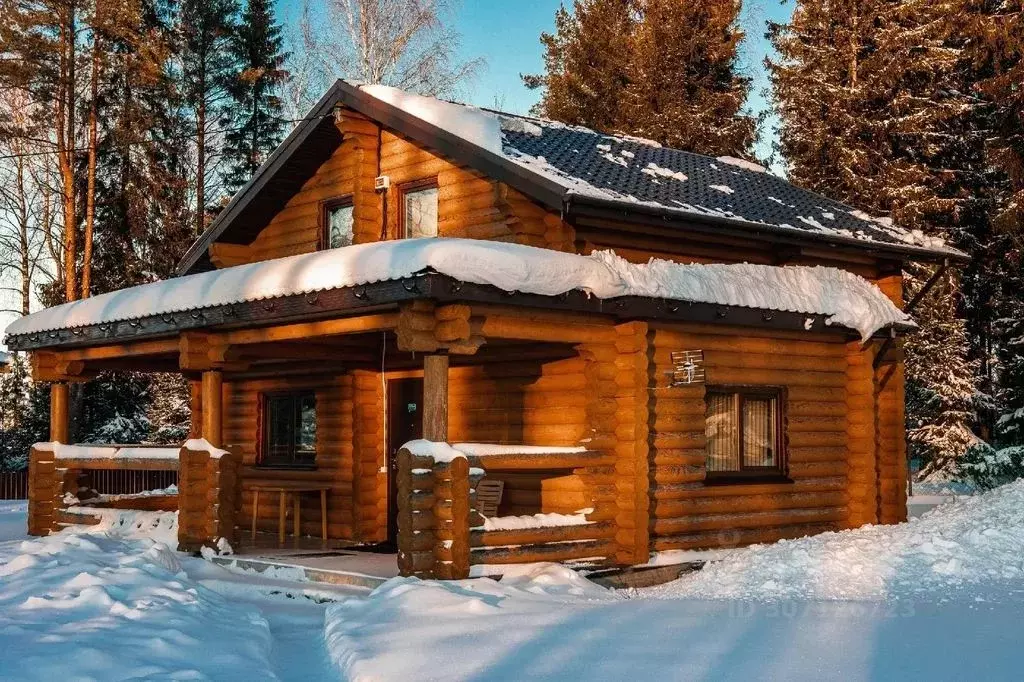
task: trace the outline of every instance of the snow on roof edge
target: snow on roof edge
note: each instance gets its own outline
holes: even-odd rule
[[[11,336],[108,323],[217,306],[407,278],[430,269],[460,281],[496,287],[506,291],[555,296],[577,289],[601,299],[635,296],[793,312],[828,316],[829,323],[856,329],[865,340],[881,328],[913,322],[873,284],[849,272],[824,266],[774,266],[747,264],[683,264],[653,259],[647,264],[632,264],[611,251],[596,252],[587,256],[509,243],[457,238],[428,238],[368,243],[237,266],[133,287],[46,309],[12,322],[5,331]]]

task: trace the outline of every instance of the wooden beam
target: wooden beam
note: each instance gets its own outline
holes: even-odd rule
[[[50,440],[62,443],[67,443],[69,439],[69,385],[64,382],[54,382],[51,386],[50,427]]]
[[[342,335],[395,329],[399,317],[397,313],[380,313],[368,315],[260,328],[230,331],[219,336],[218,340],[230,345],[265,343],[280,341],[291,341],[310,337]]]
[[[448,437],[448,379],[449,359],[446,354],[426,354],[424,358],[424,402],[423,433],[425,439],[437,442],[445,442]]]
[[[202,437],[216,447],[222,447],[222,388],[223,376],[221,370],[212,369],[203,372],[201,393],[202,407]]]
[[[176,338],[160,339],[72,349],[61,351],[59,355],[64,361],[114,359],[119,359],[131,357],[159,355],[175,353],[178,351],[178,342]]]

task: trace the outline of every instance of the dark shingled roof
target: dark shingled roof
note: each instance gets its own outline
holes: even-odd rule
[[[905,231],[882,224],[861,214],[855,215],[851,207],[791,184],[780,177],[715,158],[660,146],[656,143],[626,136],[605,135],[589,129],[559,124],[537,119],[499,114],[505,119],[504,144],[505,154],[543,157],[543,162],[521,157],[521,162],[564,177],[570,192],[622,201],[635,201],[702,216],[711,215],[782,227],[788,227],[828,236],[840,235],[896,245],[926,245],[910,239]]]
[[[179,274],[212,268],[206,249],[215,241],[247,245],[342,142],[332,119],[336,106],[348,107],[444,156],[509,185],[569,220],[606,218],[725,235],[755,236],[783,244],[819,244],[842,249],[870,252],[898,260],[965,261],[966,256],[953,248],[853,212],[850,207],[794,186],[780,178],[718,159],[662,147],[635,137],[604,135],[593,130],[499,112],[488,112],[501,120],[504,145],[501,152],[481,145],[464,132],[439,126],[374,96],[355,83],[338,80],[188,250],[178,267]]]

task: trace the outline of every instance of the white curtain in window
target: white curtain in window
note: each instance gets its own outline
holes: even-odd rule
[[[776,465],[775,441],[775,399],[768,397],[745,397],[743,404],[743,453],[745,466],[752,467],[772,467]]]
[[[405,205],[405,237],[411,238],[434,237],[438,236],[438,188],[433,187],[407,192],[404,197]]]
[[[738,471],[740,467],[740,455],[738,445],[735,405],[736,396],[728,394],[709,394],[707,402],[706,433],[707,471]]]

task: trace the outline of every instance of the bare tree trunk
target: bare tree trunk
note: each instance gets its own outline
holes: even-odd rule
[[[20,290],[22,315],[30,314],[32,269],[30,265],[30,250],[29,227],[30,217],[24,169],[25,163],[24,158],[18,158],[17,163],[17,180],[19,196],[19,252],[21,285]]]
[[[75,75],[75,24],[75,6],[73,2],[68,4],[67,16],[63,18],[61,29],[61,73],[56,120],[59,171],[62,179],[64,216],[64,245],[63,264],[66,301],[76,301],[78,292],[76,285],[77,227],[74,165]]]
[[[206,98],[205,73],[200,77],[204,85],[198,98],[197,121],[197,168],[196,191],[196,235],[202,234],[205,228],[205,190],[206,168],[206,133],[205,129],[206,123]]]
[[[89,115],[89,133],[86,208],[81,286],[81,298],[89,298],[91,289],[91,272],[95,208],[95,196],[97,153],[97,110],[98,88],[100,65],[100,51],[101,39],[94,26],[91,83],[91,97]]]

